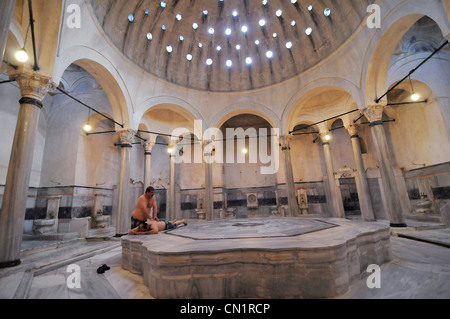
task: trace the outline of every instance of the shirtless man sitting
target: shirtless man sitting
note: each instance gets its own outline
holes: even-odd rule
[[[153,220],[158,221],[157,214],[157,206],[156,199],[154,195],[155,191],[153,187],[149,186],[146,190],[145,194],[139,197],[135,209],[132,214],[131,219],[131,227],[132,229],[144,224],[149,220]],[[153,218],[150,214],[153,207]]]
[[[146,235],[157,234],[161,231],[175,229],[182,224],[187,225],[187,222],[184,218],[183,220],[170,222],[150,220],[145,223],[141,224],[133,229],[129,230],[129,235]]]

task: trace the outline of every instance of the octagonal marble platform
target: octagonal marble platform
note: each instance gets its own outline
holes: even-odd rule
[[[196,299],[253,298],[332,298],[346,293],[352,283],[359,279],[370,264],[382,265],[392,260],[389,227],[384,224],[356,222],[340,219],[284,218],[280,219],[258,219],[230,220],[195,223],[175,230],[147,236],[122,236],[122,268],[144,276],[145,282],[154,297],[164,299]]]

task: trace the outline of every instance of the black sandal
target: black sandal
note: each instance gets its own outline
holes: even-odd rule
[[[100,274],[106,273],[104,272],[111,269],[110,268],[110,267],[105,264],[103,265],[97,269],[97,273]]]

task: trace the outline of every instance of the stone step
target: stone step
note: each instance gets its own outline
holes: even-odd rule
[[[441,218],[439,215],[431,214],[423,214],[417,215],[419,214],[415,214],[413,215],[409,215],[405,218],[412,220],[430,222],[441,223]]]

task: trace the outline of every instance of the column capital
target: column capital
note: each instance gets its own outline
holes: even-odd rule
[[[352,138],[355,137],[359,136],[358,135],[359,130],[359,126],[356,124],[349,124],[346,128]]]
[[[152,150],[153,148],[156,144],[156,142],[146,142],[144,143],[143,144],[144,150],[146,155],[151,155]]]
[[[207,164],[211,164],[212,163],[210,159],[206,160],[206,158],[210,158],[215,154],[213,154],[215,151],[215,141],[214,141],[211,139],[203,139],[202,142],[202,149],[203,155],[205,159]]]
[[[48,92],[54,85],[50,77],[44,76],[30,70],[20,68],[9,76],[11,79],[16,81],[19,85],[22,97],[26,99],[32,99],[37,101],[42,102]]]
[[[119,146],[124,147],[132,147],[132,142],[133,138],[136,133],[134,130],[128,129],[127,130],[123,130],[118,132],[119,136]]]
[[[290,142],[291,142],[293,137],[290,135],[280,135],[279,140],[280,141],[280,145],[283,151],[290,150]]]
[[[371,123],[377,122],[381,122],[386,104],[379,104],[375,105],[369,106],[363,110],[365,115]]]

